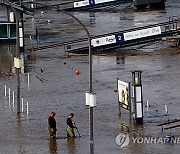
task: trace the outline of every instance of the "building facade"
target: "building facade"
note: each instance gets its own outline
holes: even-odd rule
[[[23,9],[14,3],[8,2],[8,3],[1,1],[0,2],[0,44],[9,44],[16,43],[16,18],[18,19],[22,19],[23,17]],[[15,13],[12,8],[13,7],[16,12],[16,16],[15,17]]]

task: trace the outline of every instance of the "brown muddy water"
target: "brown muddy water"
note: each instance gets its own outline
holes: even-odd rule
[[[165,110],[164,104],[167,104],[169,113],[169,120],[180,119],[179,104],[180,97],[179,93],[180,89],[180,48],[174,47],[172,42],[161,42],[156,44],[139,48],[135,47],[93,54],[93,92],[96,93],[97,101],[97,105],[94,109],[94,154],[128,154],[132,153],[137,154],[170,154],[168,153],[178,154],[180,150],[179,142],[173,143],[151,142],[153,143],[142,142],[144,138],[151,137],[161,138],[169,134],[173,135],[177,138],[180,137],[180,128],[162,131],[157,125],[168,120]],[[11,94],[11,101],[4,97],[4,86],[11,88],[11,92],[16,91],[16,76],[2,73],[0,75],[0,142],[0,154],[84,154],[89,153],[89,111],[85,104],[85,92],[89,90],[88,84],[89,78],[88,55],[84,54],[69,54],[65,53],[63,47],[55,48],[34,52],[32,60],[27,61],[26,73],[21,74],[21,95],[24,99],[24,112],[19,116],[16,115],[16,101],[13,108],[12,93]],[[166,10],[151,10],[135,11],[133,7],[123,10],[128,5],[122,5],[113,9],[112,8],[94,12],[74,12],[73,14],[83,22],[87,27],[92,35],[107,33],[134,27],[166,21],[171,17],[179,18],[179,0],[171,0],[166,3]],[[44,16],[39,12],[43,11],[38,9],[35,13],[35,19],[30,18],[26,19],[26,41],[30,43],[26,44],[27,47],[51,43],[57,41],[69,40],[76,38],[86,37],[85,32],[71,19],[67,16],[53,10],[45,10]],[[127,111],[122,109],[122,116],[119,118],[118,100],[116,90],[116,78],[126,82],[131,82],[131,71],[138,70],[143,71],[142,75],[144,110],[144,125],[133,125],[129,120],[129,115]],[[12,58],[15,53],[15,47],[11,46],[9,50],[7,46],[0,46],[0,68],[1,72],[12,72]],[[70,140],[66,139],[66,116],[72,112],[75,114],[74,120],[82,137]],[[49,140],[47,126],[47,120],[48,116],[51,111],[56,111],[57,129],[57,140]],[[126,147],[122,148],[116,144],[116,136],[122,133],[129,133],[130,142]],[[34,39],[30,42],[28,37],[35,34],[35,28],[39,29],[40,38],[39,43]],[[41,67],[44,71],[44,79],[42,83],[36,76],[40,71]],[[29,116],[26,112],[26,102],[29,102]],[[129,126],[129,132],[121,127],[122,124]],[[30,75],[30,88],[27,84],[27,80],[28,72]],[[75,75],[75,69],[80,69],[80,75]],[[49,18],[53,20],[52,24],[46,23]],[[147,100],[150,106],[148,112],[146,105]],[[135,143],[133,138],[137,138]]]

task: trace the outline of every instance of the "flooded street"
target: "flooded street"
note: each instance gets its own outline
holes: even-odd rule
[[[93,71],[93,92],[96,93],[97,101],[97,105],[94,109],[94,154],[128,154],[132,153],[137,154],[178,154],[180,150],[180,141],[177,143],[140,143],[133,143],[132,137],[161,137],[170,134],[180,138],[180,128],[176,128],[162,131],[158,124],[169,121],[165,111],[164,103],[168,105],[169,120],[179,119],[180,99],[180,48],[174,46],[172,42],[163,42],[149,46],[125,48],[112,51],[94,53],[92,57]],[[21,74],[21,95],[24,101],[24,112],[18,117],[16,113],[16,100],[13,108],[12,95],[12,91],[16,91],[16,76],[9,73],[13,72],[12,63],[12,56],[15,55],[15,47],[0,46],[0,68],[1,72],[0,77],[0,113],[1,117],[0,122],[0,154],[85,154],[89,153],[89,110],[85,104],[85,94],[89,89],[89,56],[86,54],[78,54],[64,53],[64,46],[55,48],[37,51],[32,53],[33,58],[27,62],[26,73]],[[176,19],[180,17],[179,9],[180,5],[178,0],[167,0],[165,10],[151,10],[135,11],[132,6],[124,10],[129,4],[122,5],[113,9],[111,8],[93,12],[74,12],[72,13],[86,25],[91,35],[97,35],[155,23],[168,21],[170,16]],[[35,11],[35,19],[27,18],[25,23],[26,37],[26,48],[33,46],[44,45],[50,43],[71,40],[77,38],[85,38],[86,34],[79,25],[68,16],[54,10],[41,10]],[[122,114],[119,118],[118,98],[117,87],[117,78],[126,82],[132,82],[131,71],[142,70],[143,97],[144,105],[144,125],[134,125],[129,120],[129,114],[126,110],[122,109]],[[82,137],[71,139],[66,139],[66,121],[67,115],[72,112],[75,114],[74,120]],[[57,131],[57,140],[49,140],[47,120],[51,111],[56,111]],[[130,140],[129,144],[123,148],[119,147],[116,143],[116,136],[121,133],[128,133]],[[36,77],[40,72],[43,68],[43,82]],[[35,38],[35,30],[37,27],[39,34],[39,43]],[[7,85],[7,98],[4,97],[4,86]],[[129,125],[129,132],[121,127],[123,125]],[[9,102],[8,93],[9,87],[11,90],[11,99]],[[29,105],[29,113],[27,116],[26,105],[27,101]],[[28,88],[28,72],[30,75],[30,85]],[[147,100],[150,106],[148,112],[146,105]],[[31,34],[34,38],[33,41],[28,40]],[[76,69],[80,71],[79,75],[74,74]],[[52,20],[52,24],[47,23],[48,18]],[[40,11],[46,11],[43,16]],[[78,136],[76,129],[75,132]]]

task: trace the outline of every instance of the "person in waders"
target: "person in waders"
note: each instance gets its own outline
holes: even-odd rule
[[[74,116],[74,115],[72,112],[69,116],[68,114],[67,121],[67,128],[66,129],[67,133],[67,137],[75,137],[74,128],[76,128],[74,125],[74,121],[73,123],[72,119]]]
[[[56,113],[55,112],[51,112],[50,116],[49,114],[48,123],[48,127],[50,138],[51,138],[55,139],[56,137],[56,130],[57,132],[56,126],[56,122],[55,117]]]

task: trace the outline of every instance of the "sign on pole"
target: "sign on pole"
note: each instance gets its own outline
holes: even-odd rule
[[[129,84],[125,82],[118,80],[118,100],[120,104],[120,108],[121,107],[125,109],[129,110],[129,104],[128,99],[129,95],[128,97],[129,93]]]

